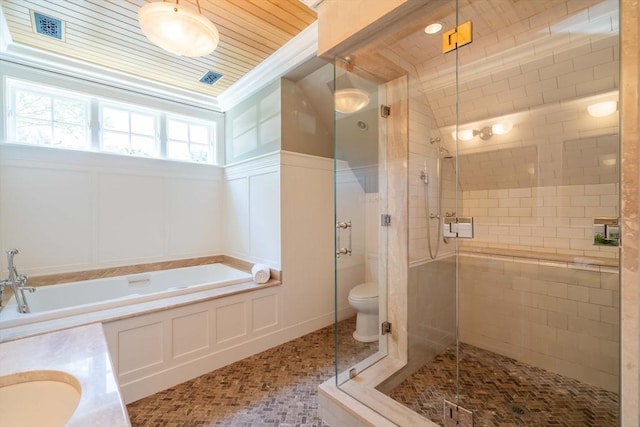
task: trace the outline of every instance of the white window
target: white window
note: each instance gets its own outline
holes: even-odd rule
[[[214,149],[215,143],[215,129],[214,125],[200,121],[194,121],[186,119],[181,119],[167,118],[167,158],[176,160],[180,160],[201,163],[215,163]]]
[[[13,81],[7,81],[9,113],[8,111],[8,136],[10,142],[87,150],[91,147],[89,124],[90,100],[81,95],[70,92],[56,91],[49,88],[32,85],[18,84]]]
[[[102,151],[114,153],[154,157],[159,157],[158,130],[159,114],[129,109],[123,106],[107,105],[101,105],[101,147]]]
[[[223,136],[224,114],[183,105],[174,105],[166,100],[156,100],[130,93],[113,92],[114,97],[108,99],[94,95],[95,88],[80,81],[60,79],[61,85],[52,86],[19,79],[18,75],[10,77],[0,75],[4,79],[7,90],[4,99],[6,111],[0,98],[0,112],[4,111],[4,129],[0,129],[0,135],[6,135],[7,139],[1,142],[27,144],[128,155],[141,156],[210,164],[218,164],[218,139]],[[103,94],[111,91],[102,87],[97,92]]]

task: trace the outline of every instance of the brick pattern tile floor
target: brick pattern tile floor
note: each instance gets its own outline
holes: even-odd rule
[[[317,415],[317,386],[334,375],[334,327],[327,327],[130,404],[127,408],[133,426],[176,427],[233,426],[269,427],[310,426],[326,426]],[[471,346],[462,344],[461,349],[461,404],[473,410],[475,426],[617,426],[618,399],[616,394]],[[420,414],[442,424],[443,399],[455,400],[455,346],[440,354],[390,392],[390,396]],[[355,323],[353,318],[339,323],[339,348],[341,369],[365,358],[377,350],[377,343],[364,344],[356,341],[351,336]]]
[[[618,425],[618,394],[570,379],[467,344],[461,344],[460,349],[460,406],[474,411],[474,426],[530,426],[605,427]],[[443,426],[443,399],[455,401],[456,353],[454,346],[441,353],[388,393],[391,397]]]
[[[317,386],[335,374],[334,362],[335,352],[334,327],[330,326],[204,375],[130,404],[127,408],[133,426],[182,427],[219,426],[285,427],[292,426],[326,426],[318,416]],[[377,351],[377,343],[359,343],[350,336],[355,328],[355,318],[340,322],[338,346],[342,365],[354,364]]]

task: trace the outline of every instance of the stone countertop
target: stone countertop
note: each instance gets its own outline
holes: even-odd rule
[[[66,426],[118,427],[131,425],[118,388],[101,324],[92,324],[3,343],[0,343],[0,377],[20,372],[48,370],[63,371],[75,377],[79,382],[82,389],[80,403]]]

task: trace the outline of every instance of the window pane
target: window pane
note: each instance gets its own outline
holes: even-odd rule
[[[137,134],[153,136],[155,135],[155,117],[148,115],[136,113],[131,113],[131,132]]]
[[[168,138],[174,140],[189,141],[188,132],[188,124],[183,122],[172,120],[167,120],[167,124],[168,128],[167,130]]]
[[[112,108],[104,107],[102,111],[103,127],[105,129],[122,131],[123,132],[129,132],[129,113],[126,111],[114,109]]]
[[[52,138],[52,131],[49,122],[33,120],[16,120],[16,133],[15,138],[17,142],[40,145],[50,145]]]
[[[172,159],[183,160],[191,160],[191,156],[190,156],[188,143],[181,142],[177,141],[168,141],[168,157]]]
[[[36,118],[50,121],[52,116],[51,111],[51,97],[32,92],[20,91],[16,91],[16,115],[20,117],[32,118]]]
[[[118,132],[112,132],[105,131],[103,134],[103,150],[108,152],[121,153],[125,154],[128,153],[129,145],[128,135]]]
[[[87,111],[85,102],[81,102],[67,99],[54,99],[53,103],[54,107],[53,115],[56,122],[62,122],[71,124],[82,125],[87,124],[86,115]]]
[[[90,144],[87,135],[86,128],[82,126],[77,126],[62,124],[56,124],[54,127],[54,132],[53,145],[57,145],[61,147],[83,149],[89,149]]]
[[[156,150],[155,139],[150,137],[136,136],[132,136],[131,141],[131,149],[130,154],[150,156],[156,156]]]
[[[207,163],[209,158],[208,151],[208,146],[200,145],[191,145],[191,160],[195,162],[203,163]]]
[[[191,125],[190,141],[202,144],[209,144],[209,128],[205,126],[195,125]]]

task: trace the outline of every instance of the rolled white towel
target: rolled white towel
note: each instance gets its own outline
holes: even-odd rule
[[[256,283],[261,284],[266,283],[270,278],[270,269],[268,265],[262,264],[255,264],[252,268],[252,274],[253,278]]]

